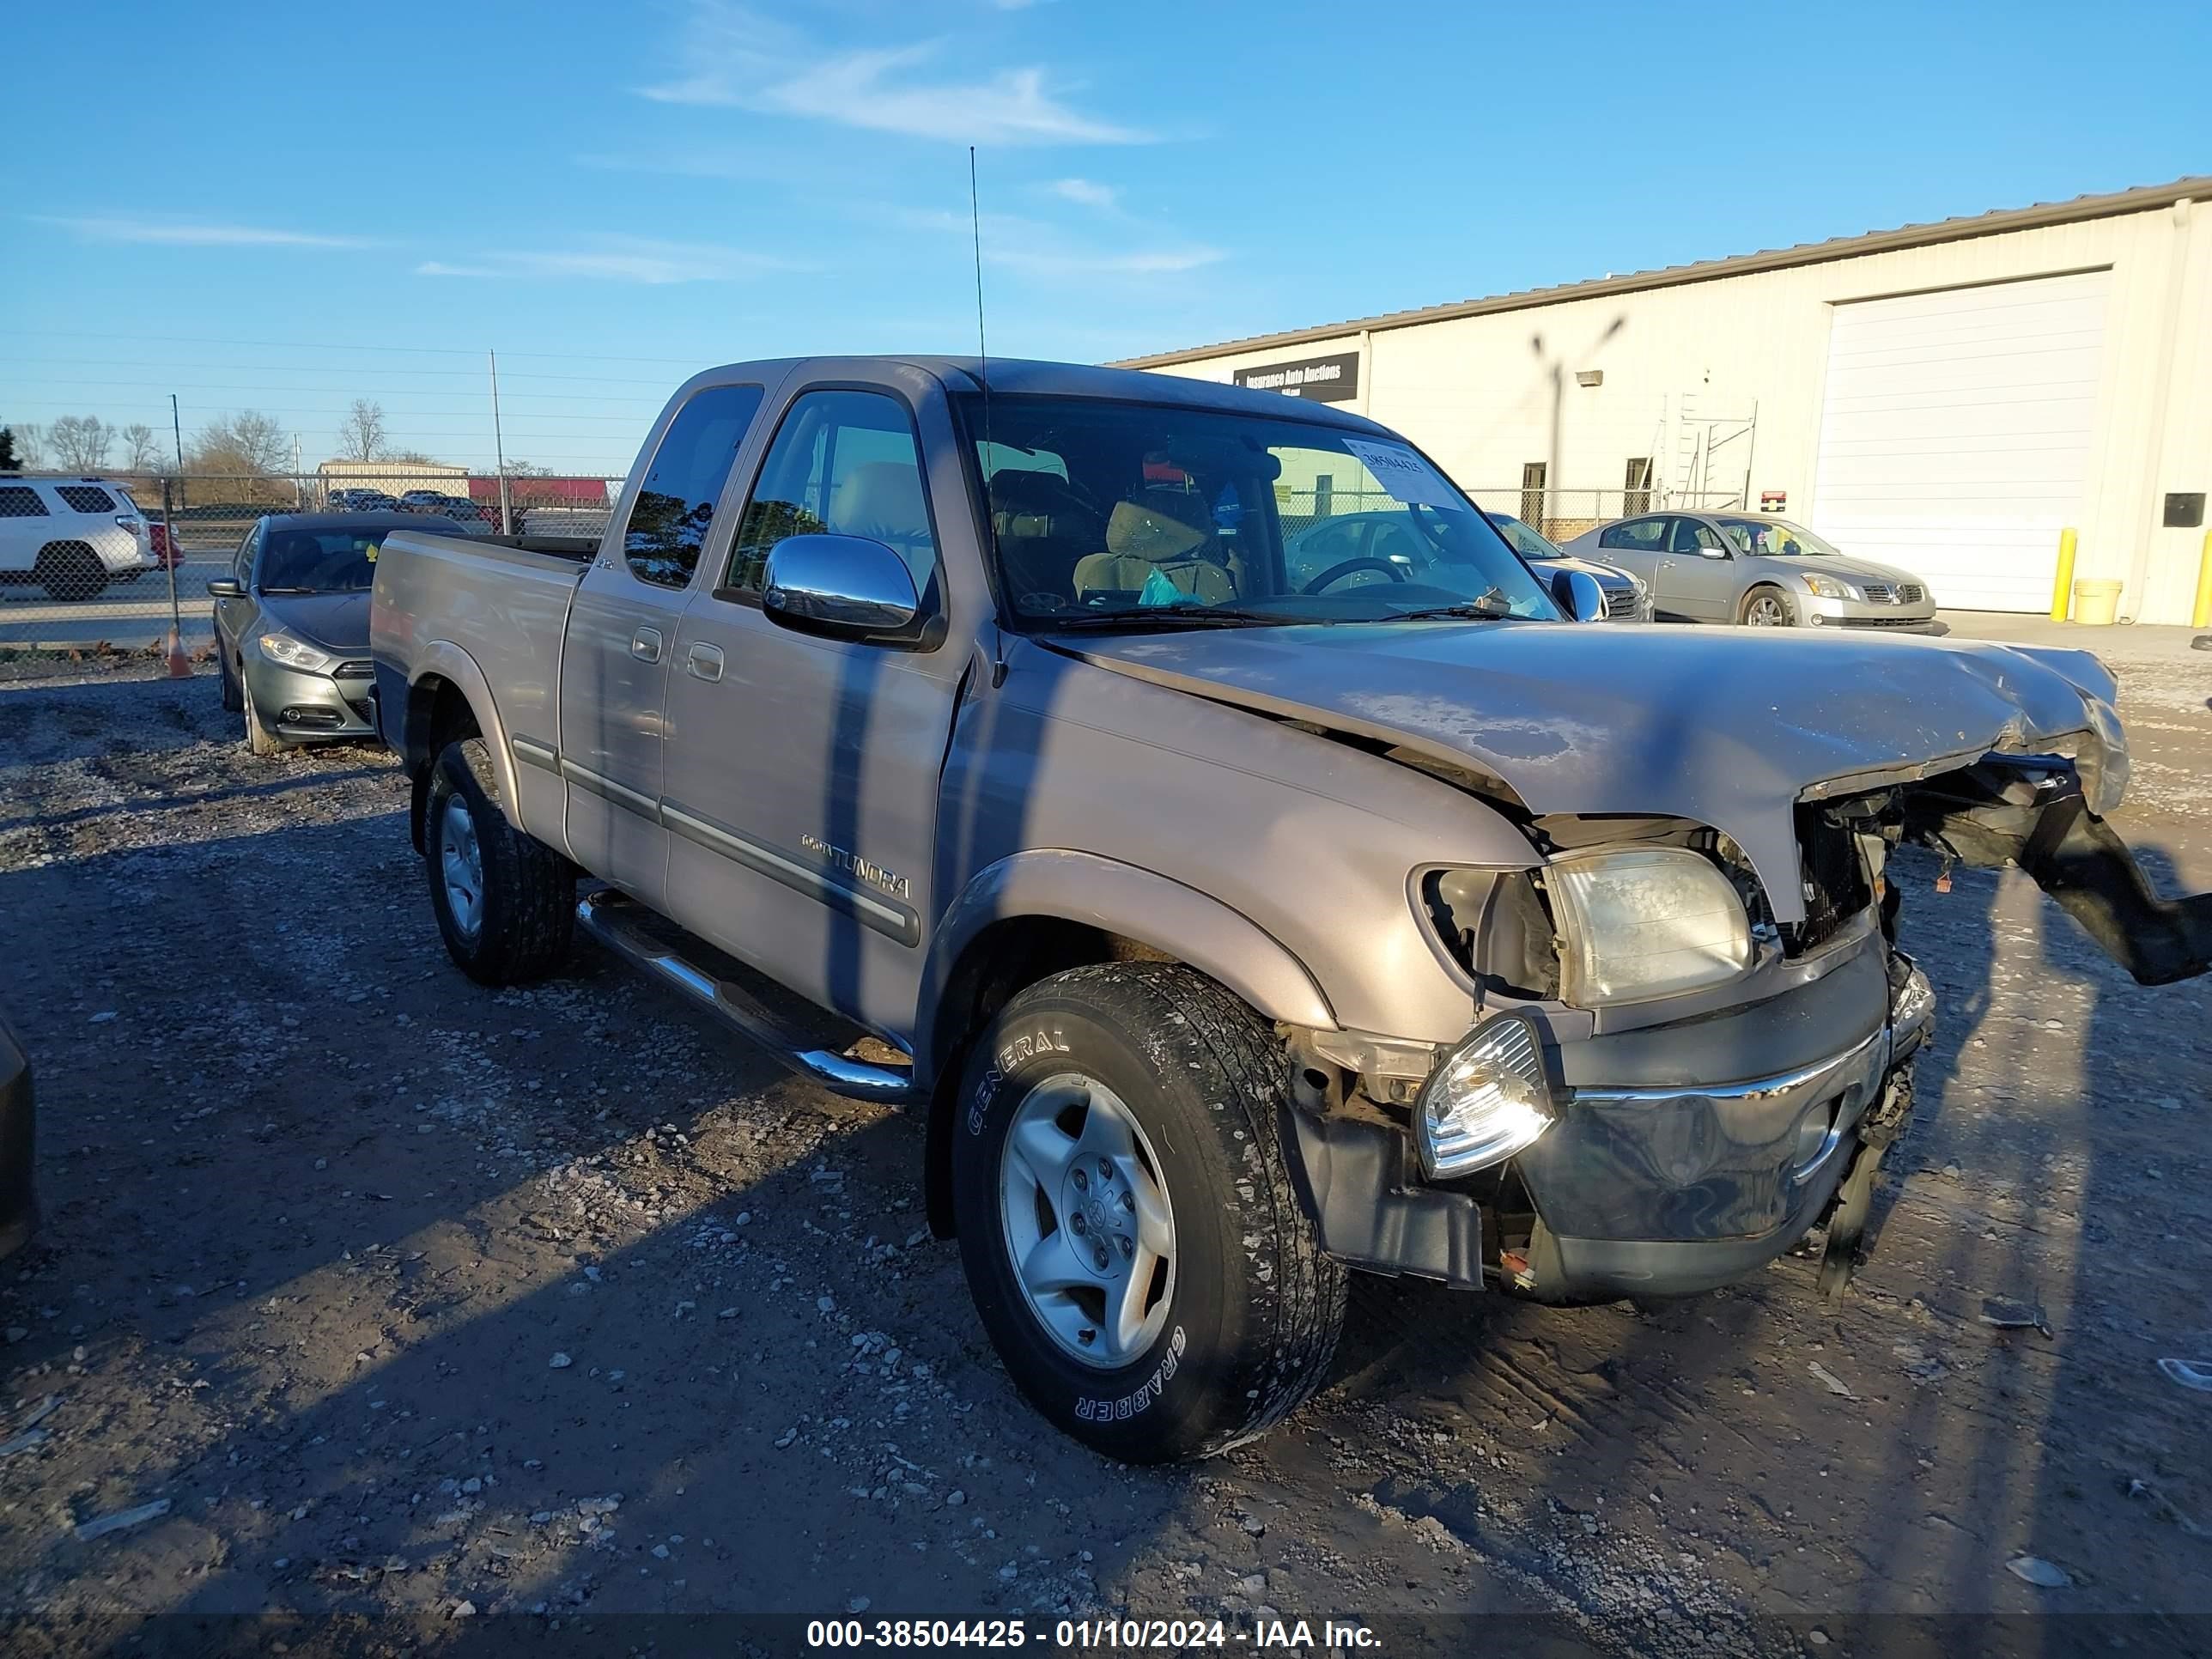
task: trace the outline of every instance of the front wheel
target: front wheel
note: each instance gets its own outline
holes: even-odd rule
[[[1795,624],[1795,617],[1788,599],[1778,589],[1769,586],[1753,588],[1743,600],[1739,620],[1743,625],[1753,627],[1790,627]]]
[[[251,687],[241,678],[240,684],[240,707],[242,710],[246,742],[250,752],[256,757],[270,757],[283,751],[291,746],[276,736],[262,715],[253,697]]]
[[[1010,1375],[1038,1410],[1063,1431],[1115,1459],[1149,1463],[1214,1454],[1264,1432],[1321,1383],[1345,1319],[1346,1273],[1323,1252],[1291,1182],[1279,1134],[1289,1064],[1275,1034],[1251,1008],[1205,976],[1176,963],[1110,963],[1057,974],[1014,997],[983,1036],[963,1078],[952,1194],[965,1270],[980,1316]]]
[[[498,803],[498,782],[489,749],[481,737],[447,744],[434,763],[426,808],[426,865],[434,911],[450,957],[466,975],[487,985],[503,987],[542,978],[562,964],[571,946],[574,914],[574,868],[561,854],[508,823]]]

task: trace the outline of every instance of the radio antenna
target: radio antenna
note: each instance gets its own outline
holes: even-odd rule
[[[989,507],[989,485],[994,447],[993,443],[981,247],[979,196],[976,179],[976,149],[972,144],[969,148],[970,173],[971,233],[973,241],[978,333],[978,378],[981,391],[983,418],[983,441],[980,467],[985,494],[986,520],[989,526],[994,556],[996,550],[997,526]],[[1007,671],[1003,635],[994,616],[993,621],[994,647],[991,665],[991,686],[995,690],[1004,684]]]
[[[975,146],[969,146],[970,169],[971,233],[973,241],[977,317],[979,363],[979,378],[982,390],[986,449],[990,447],[990,422],[988,351],[985,325],[984,291],[981,252],[979,197],[977,185]]]

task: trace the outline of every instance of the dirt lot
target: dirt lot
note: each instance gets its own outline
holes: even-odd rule
[[[1813,1296],[1813,1262],[1790,1259],[1732,1291],[1674,1304],[1564,1311],[1364,1280],[1331,1384],[1267,1441],[1197,1468],[1132,1473],[1042,1431],[1003,1378],[971,1312],[954,1251],[923,1231],[918,1121],[814,1093],[595,954],[543,988],[495,995],[461,979],[440,951],[388,759],[354,748],[252,762],[208,679],[149,683],[138,670],[0,684],[0,994],[40,1067],[44,1230],[0,1275],[0,1626],[12,1653],[82,1653],[180,1628],[148,1615],[277,1613],[292,1647],[415,1644],[495,1628],[635,1650],[674,1627],[641,1613],[1094,1612],[1363,1618],[1390,1635],[1385,1651],[1787,1652],[2197,1650],[2212,1632],[2212,1398],[2168,1380],[2161,1357],[2212,1361],[2212,989],[2136,990],[2020,880],[1911,869],[1905,928],[1945,1003],[1875,1259],[1839,1316]],[[2148,646],[2128,679],[2142,792],[2120,823],[2166,877],[2211,884],[2212,656]],[[1992,1298],[2038,1310],[2048,1332],[1988,1323]],[[76,1528],[152,1504],[161,1511],[88,1540]],[[1474,1628],[1468,1614],[1548,1614]]]

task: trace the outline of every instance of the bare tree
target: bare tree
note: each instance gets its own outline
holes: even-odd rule
[[[248,409],[210,422],[197,435],[191,460],[191,471],[203,474],[255,475],[281,471],[289,457],[289,440],[279,422],[269,415]]]
[[[39,471],[45,465],[46,434],[45,428],[31,423],[15,423],[11,426],[16,468],[22,471]]]
[[[47,434],[58,470],[90,473],[103,470],[118,432],[96,416],[67,416],[55,421]]]
[[[134,472],[152,472],[158,469],[161,458],[157,436],[151,426],[143,423],[134,423],[120,428],[120,436],[125,447],[126,470]]]
[[[367,398],[356,398],[337,429],[337,447],[341,459],[364,461],[376,459],[385,453],[386,431],[385,414],[378,402]]]

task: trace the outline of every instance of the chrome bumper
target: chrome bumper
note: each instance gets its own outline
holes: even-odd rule
[[[1924,975],[1900,957],[1901,973],[1893,978],[1887,1017],[1878,1027],[1838,1054],[1789,1073],[1723,1084],[1633,1088],[1583,1087],[1566,1093],[1552,1128],[1516,1160],[1547,1227],[1564,1239],[1677,1243],[1755,1256],[1778,1253],[1809,1226],[1842,1176],[1863,1115],[1880,1101],[1889,1073],[1923,1045],[1933,1024],[1934,996]]]

